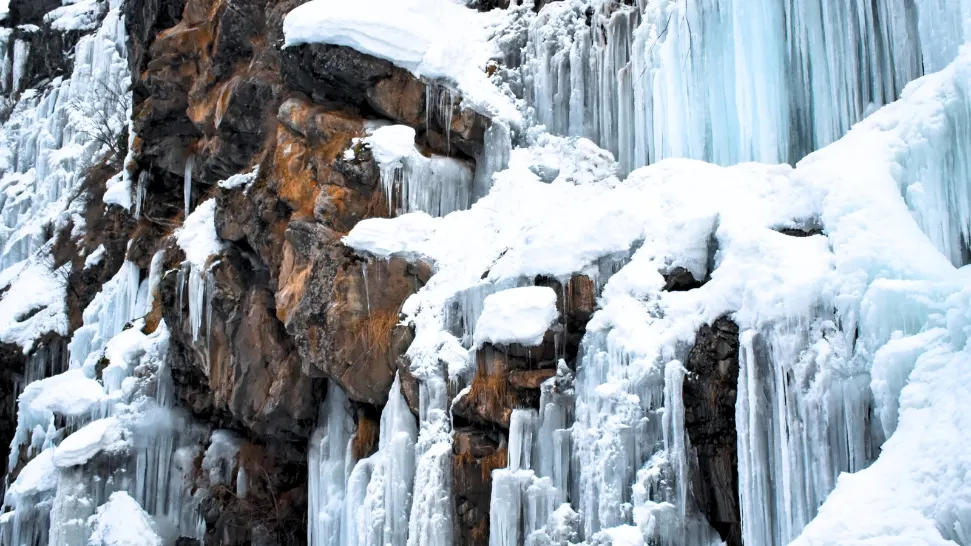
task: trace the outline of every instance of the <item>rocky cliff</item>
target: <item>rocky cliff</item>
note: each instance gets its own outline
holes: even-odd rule
[[[864,75],[836,71],[815,77],[862,89],[837,115],[799,89],[778,105],[779,127],[748,127],[746,98],[720,95],[747,86],[735,57],[718,69],[728,34],[742,53],[753,28],[729,34],[700,25],[698,46],[689,28],[698,14],[647,9],[644,2],[479,0],[442,5],[485,22],[490,57],[469,76],[508,103],[504,112],[480,101],[482,91],[377,54],[350,38],[288,42],[284,20],[309,0],[11,0],[0,35],[3,130],[0,134],[0,445],[10,445],[0,545],[107,545],[123,520],[154,545],[489,545],[646,544],[690,546],[788,544],[815,515],[841,473],[865,470],[896,425],[900,381],[869,375],[876,354],[894,371],[917,359],[906,336],[942,345],[948,288],[879,283],[872,272],[837,274],[850,243],[830,238],[846,209],[874,215],[869,194],[845,196],[824,155],[797,168],[743,162],[795,160],[837,136],[877,104],[892,100],[921,70],[913,9],[891,17],[882,2],[852,2],[873,21],[857,30],[884,59]],[[895,295],[912,289],[929,326],[875,324]],[[794,58],[757,66],[755,80],[778,68],[788,77],[819,69]],[[756,50],[795,52],[813,40],[778,32]],[[674,154],[741,166],[725,168],[678,159],[634,170]],[[834,25],[801,12],[787,13],[805,29]],[[669,83],[671,62],[694,79]],[[706,99],[678,102],[703,87]],[[905,205],[895,225],[914,221]],[[445,62],[463,58],[446,47]]]

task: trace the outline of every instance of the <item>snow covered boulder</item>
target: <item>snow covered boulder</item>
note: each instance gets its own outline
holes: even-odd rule
[[[531,286],[506,290],[489,296],[485,299],[483,312],[476,323],[474,341],[476,349],[487,343],[506,346],[516,344],[527,346],[538,346],[542,344],[546,332],[556,321],[559,315],[556,307],[557,295],[550,287]]]

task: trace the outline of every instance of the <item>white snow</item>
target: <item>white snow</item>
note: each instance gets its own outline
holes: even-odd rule
[[[111,417],[93,421],[67,437],[54,449],[53,457],[55,465],[60,468],[82,465],[102,451],[116,451],[123,448],[127,445],[123,438],[121,429],[116,418]]]
[[[390,61],[418,76],[434,80],[440,79],[456,87],[470,106],[484,114],[518,122],[521,118],[512,99],[491,82],[486,71],[487,62],[500,53],[490,40],[498,27],[504,24],[507,16],[501,9],[484,14],[465,7],[464,3],[456,0],[364,0],[355,4],[337,0],[314,0],[293,9],[284,20],[285,48],[308,43],[324,43],[350,47],[364,53]]]
[[[179,246],[186,254],[186,259],[195,268],[203,271],[206,267],[209,257],[224,249],[225,244],[217,235],[215,225],[215,213],[216,203],[215,199],[210,199],[198,205],[186,219],[183,225],[176,233],[176,239]]]
[[[85,269],[88,269],[96,265],[100,264],[103,260],[106,250],[103,244],[100,244],[95,250],[85,257],[84,266]]]
[[[127,210],[131,210],[132,206],[132,199],[130,178],[125,176],[124,170],[109,178],[106,183],[106,190],[102,201],[107,205],[113,204],[121,207]]]
[[[20,408],[18,412],[19,416],[47,414],[56,414],[64,416],[80,416],[90,411],[92,407],[104,398],[104,388],[95,380],[87,377],[82,369],[71,369],[64,373],[34,382],[26,387],[19,399]]]
[[[219,186],[224,189],[230,190],[242,187],[248,187],[258,176],[259,172],[259,168],[257,165],[253,170],[246,172],[233,175],[225,180],[219,182]]]
[[[37,338],[49,332],[65,335],[68,328],[65,304],[66,295],[65,284],[70,265],[66,265],[52,272],[49,263],[53,258],[42,259],[38,257],[27,262],[21,262],[12,265],[0,275],[10,280],[0,298],[0,341],[20,345],[26,354],[32,349]]]
[[[548,287],[521,287],[498,292],[485,298],[483,310],[475,326],[475,347],[481,347],[485,342],[500,345],[520,344],[527,346],[537,346],[541,344],[545,333],[559,316],[556,306],[557,297],[555,291]]]
[[[91,30],[97,27],[101,16],[107,7],[103,0],[75,0],[64,2],[64,5],[49,12],[44,16],[44,21],[50,25],[53,29],[61,31],[80,31]]]
[[[107,503],[99,507],[96,514],[90,518],[88,523],[93,529],[87,546],[162,546],[163,542],[156,532],[151,518],[128,493],[120,491],[111,494]]]
[[[635,522],[648,543],[652,533],[692,533],[692,544],[706,544],[713,532],[676,507],[685,507],[686,457],[680,399],[681,359],[700,326],[728,314],[743,332],[738,407],[742,516],[746,544],[784,544],[795,538],[820,510],[799,544],[843,544],[855,540],[939,543],[944,539],[963,543],[971,523],[971,490],[963,476],[971,464],[962,421],[971,409],[962,364],[968,361],[967,275],[954,268],[966,260],[969,219],[966,159],[971,53],[967,48],[949,68],[909,85],[900,101],[874,113],[839,141],[807,157],[797,167],[744,164],[728,167],[672,158],[638,170],[620,182],[614,160],[584,139],[564,139],[533,132],[528,148],[513,150],[508,169],[497,174],[491,193],[468,209],[437,218],[418,213],[360,222],[344,240],[350,247],[379,258],[398,255],[431,263],[436,275],[402,307],[417,334],[409,352],[414,373],[433,378],[462,344],[449,330],[450,305],[468,306],[465,316],[491,294],[546,274],[563,280],[582,272],[602,286],[598,311],[588,325],[575,385],[576,405],[568,470],[580,485],[575,502],[585,537],[604,532],[626,538]],[[644,441],[665,446],[650,461],[624,439],[633,426],[661,418],[665,429]],[[682,266],[707,284],[686,292],[663,292],[663,273]],[[624,515],[627,490],[637,482],[645,493],[634,505],[637,522]],[[822,235],[792,238],[778,229],[822,227]],[[871,467],[870,436],[891,436]],[[675,488],[671,496],[657,496],[661,482]],[[880,419],[868,425],[870,403]]]
[[[58,475],[53,456],[53,449],[47,449],[40,453],[23,467],[15,480],[6,491],[5,504],[10,505],[16,504],[23,498],[56,489]]]

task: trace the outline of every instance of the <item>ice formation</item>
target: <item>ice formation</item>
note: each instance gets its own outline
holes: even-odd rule
[[[963,265],[969,261],[968,172],[963,151],[969,109],[965,100],[971,54],[959,49],[967,19],[961,2],[803,4],[659,2],[632,6],[580,1],[551,3],[530,20],[524,79],[536,118],[554,133],[587,137],[617,154],[617,164],[589,142],[529,131],[486,196],[467,210],[436,219],[420,213],[360,222],[344,242],[375,257],[422,257],[437,273],[404,307],[417,331],[409,355],[420,374],[460,356],[470,331],[450,331],[453,301],[478,319],[484,298],[541,274],[562,279],[585,273],[602,286],[598,311],[588,325],[573,389],[552,406],[553,386],[545,384],[539,414],[517,409],[509,433],[509,467],[493,473],[492,544],[544,543],[568,535],[587,542],[713,544],[721,540],[698,513],[688,487],[691,453],[682,422],[681,363],[698,327],[728,314],[742,329],[737,414],[742,531],[746,544],[812,544],[907,537],[928,543],[967,542],[968,488],[946,480],[967,464],[960,426],[960,389],[947,386],[968,356]],[[680,266],[707,283],[689,292],[664,292],[662,275]],[[730,165],[745,161],[795,161],[819,148],[795,167],[742,164],[727,168],[667,158],[681,156]],[[539,449],[541,462],[526,456],[522,444],[547,446],[559,437],[558,449]],[[921,449],[931,449],[942,458],[916,464]],[[800,239],[779,232],[785,228],[821,233]],[[906,86],[924,70],[935,73]]]
[[[73,53],[73,72],[35,89],[22,89],[26,44],[0,40],[0,47],[14,49],[14,65],[2,68],[14,83],[5,93],[21,92],[0,133],[0,273],[3,342],[14,343],[30,353],[18,402],[17,428],[10,451],[26,459],[10,458],[10,466],[23,465],[6,489],[0,521],[0,543],[14,545],[162,544],[154,526],[160,524],[184,536],[202,538],[204,525],[185,478],[192,470],[192,450],[205,446],[207,437],[179,422],[180,416],[172,410],[162,363],[170,340],[165,322],[144,334],[145,318],[161,280],[162,254],[155,255],[146,279],[135,265],[126,261],[82,312],[82,321],[66,351],[36,343],[44,334],[67,334],[66,269],[53,269],[51,234],[72,224],[75,237],[86,229],[79,191],[87,171],[107,150],[84,130],[85,109],[110,112],[112,123],[125,124],[125,102],[104,89],[127,89],[129,80],[125,26],[118,2],[87,1],[67,4],[47,17],[58,28],[91,32],[80,37]],[[104,201],[131,207],[130,196],[114,190],[121,184],[109,184]],[[103,246],[85,258],[85,268],[103,259]]]
[[[474,179],[472,170],[460,160],[434,155],[425,158],[415,146],[415,130],[409,126],[393,125],[378,128],[370,135],[364,139],[380,168],[380,175],[384,193],[388,202],[389,214],[421,211],[438,217],[455,211],[467,209],[471,205]]]

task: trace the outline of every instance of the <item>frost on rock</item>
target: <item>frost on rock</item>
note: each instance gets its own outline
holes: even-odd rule
[[[526,346],[537,346],[541,344],[545,333],[559,316],[556,306],[556,292],[549,287],[521,287],[498,292],[485,298],[483,310],[475,325],[475,346],[481,346],[484,342],[501,345],[520,344]]]
[[[162,546],[163,542],[156,532],[152,521],[150,517],[131,496],[124,492],[116,492],[109,497],[108,502],[98,508],[97,512],[88,523],[93,527],[93,531],[88,542],[88,546]]]

